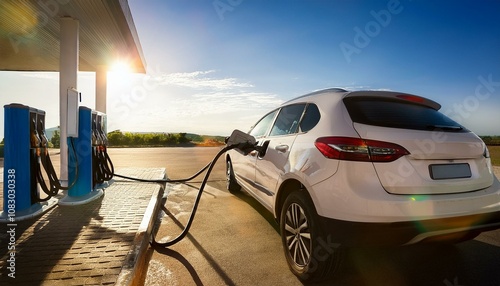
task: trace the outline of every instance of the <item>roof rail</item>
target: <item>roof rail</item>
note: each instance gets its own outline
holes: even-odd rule
[[[327,91],[342,92],[347,92],[349,91],[343,88],[327,88],[329,89],[320,90],[323,91]]]

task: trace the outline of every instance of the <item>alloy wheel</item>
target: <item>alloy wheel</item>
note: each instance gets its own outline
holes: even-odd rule
[[[229,191],[231,185],[232,177],[232,167],[230,162],[227,162],[226,173],[226,187]]]
[[[286,212],[285,229],[286,244],[288,248],[288,251],[295,264],[300,267],[305,267],[309,262],[311,258],[312,240],[307,217],[304,211],[300,205],[296,203],[292,203],[288,208]]]

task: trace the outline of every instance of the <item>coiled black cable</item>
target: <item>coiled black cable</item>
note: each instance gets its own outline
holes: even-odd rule
[[[101,184],[112,179],[114,175],[114,168],[112,163],[107,153],[107,149],[105,145],[100,145],[92,148],[92,157],[93,179],[93,185]]]
[[[188,233],[194,219],[202,193],[207,182],[211,172],[215,164],[221,155],[226,152],[237,147],[238,146],[232,145],[234,146],[228,146],[222,149],[218,152],[214,158],[208,165],[207,171],[203,180],[201,184],[192,209],[191,214],[186,225],[181,233],[177,237],[170,241],[164,242],[157,242],[154,236],[152,236],[151,245],[154,247],[165,247],[163,248],[169,247],[177,243],[183,239]]]
[[[104,178],[101,161],[100,159],[98,146],[93,146],[92,149],[92,167],[93,173],[92,171],[93,180],[92,185],[95,186],[104,182]]]
[[[104,144],[102,151],[102,158],[104,174],[104,180],[108,181],[112,179],[114,175],[114,167],[110,158],[107,152],[107,148]]]
[[[143,182],[164,183],[180,183],[189,181],[195,178],[200,175],[203,171],[207,170],[204,178],[199,188],[198,193],[195,199],[191,213],[187,223],[182,232],[175,238],[169,241],[165,242],[157,242],[153,235],[150,242],[153,247],[161,247],[166,248],[171,246],[177,243],[183,239],[188,233],[194,219],[199,203],[200,199],[212,170],[217,161],[223,153],[236,148],[243,150],[253,149],[257,147],[249,143],[241,143],[224,147],[216,154],[212,161],[195,174],[189,178],[172,180],[170,179],[164,179],[152,180],[136,178],[121,175],[117,174],[113,174],[117,177]]]
[[[51,161],[47,148],[45,148],[38,158],[41,160],[35,164],[35,173],[36,179],[38,183],[43,191],[48,197],[41,199],[39,196],[37,199],[38,202],[42,202],[47,201],[52,197],[57,195],[60,190],[68,190],[73,187],[77,180],[78,176],[78,159],[72,136],[70,137],[71,149],[74,155],[76,164],[75,169],[75,178],[69,186],[65,187],[61,185],[56,172]],[[40,162],[47,175],[49,182],[49,187],[45,182],[45,180],[42,174],[42,170]]]

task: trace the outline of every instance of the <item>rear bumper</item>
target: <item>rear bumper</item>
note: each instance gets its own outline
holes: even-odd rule
[[[479,214],[500,212],[500,182],[494,176],[492,185],[485,189],[464,193],[428,195],[399,195],[389,194],[381,185],[376,172],[372,166],[358,162],[342,162],[336,175],[331,178],[313,186],[306,186],[313,200],[318,214],[324,217],[345,221],[385,224],[389,223],[411,221],[422,221],[455,217],[472,216]]]
[[[446,218],[388,223],[378,223],[356,222],[345,221],[322,217],[324,229],[332,236],[334,241],[347,246],[394,246],[419,243],[446,237],[453,235],[464,236],[477,234],[481,232],[500,229],[500,210],[499,212],[480,214],[465,216]]]

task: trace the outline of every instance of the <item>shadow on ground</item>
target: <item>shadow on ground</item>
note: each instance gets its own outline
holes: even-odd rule
[[[377,248],[362,247],[349,249],[344,256],[343,262],[336,277],[321,283],[309,283],[306,285],[337,285],[341,286],[402,285],[414,285],[467,286],[471,285],[480,286],[500,286],[500,247],[476,240],[456,244],[424,244],[409,246]],[[245,202],[255,210],[279,233],[279,226],[272,214],[252,197],[245,193],[239,192],[234,195]],[[284,255],[276,259],[285,259]]]

